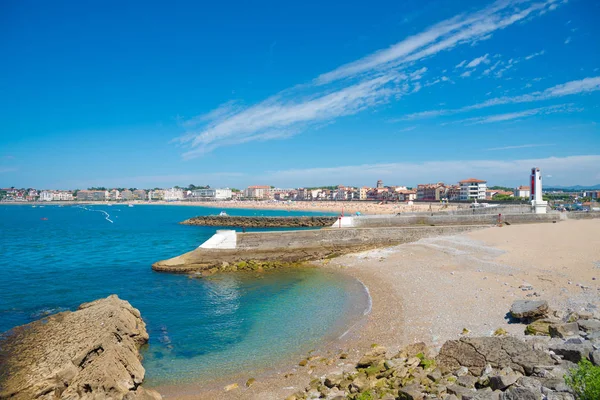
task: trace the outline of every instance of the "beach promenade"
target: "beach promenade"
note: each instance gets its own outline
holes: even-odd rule
[[[361,280],[369,290],[372,300],[372,310],[344,336],[316,350],[309,359],[319,360],[324,357],[328,362],[309,362],[307,366],[294,364],[256,377],[245,377],[225,382],[199,383],[183,387],[159,389],[165,397],[181,399],[282,399],[302,389],[315,377],[353,367],[360,356],[375,343],[386,346],[391,353],[408,344],[422,341],[436,348],[446,341],[464,336],[490,336],[498,327],[517,337],[523,337],[523,324],[509,324],[505,317],[514,299],[546,299],[554,310],[579,310],[598,301],[600,273],[600,219],[587,220],[569,220],[554,224],[535,224],[492,227],[457,235],[422,239],[416,242],[353,254],[319,262],[320,266]],[[245,379],[256,378],[256,382],[249,388],[244,387]],[[239,385],[225,392],[223,383]],[[341,353],[347,353],[347,358],[340,359]]]

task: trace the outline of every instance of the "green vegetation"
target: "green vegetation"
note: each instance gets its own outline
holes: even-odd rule
[[[596,400],[600,399],[600,366],[595,366],[589,361],[584,359],[578,364],[578,368],[570,370],[570,374],[565,376],[565,383],[574,390],[575,396],[578,400]]]
[[[421,362],[420,364],[424,370],[427,370],[435,366],[435,360],[426,358],[424,354],[423,353],[419,353],[415,356],[421,360]]]
[[[355,400],[376,400],[376,398],[375,393],[374,395],[372,391],[367,391],[360,393],[356,398],[355,396]]]
[[[510,191],[514,191],[514,188],[499,186],[493,186],[488,188],[490,190],[495,190]]]

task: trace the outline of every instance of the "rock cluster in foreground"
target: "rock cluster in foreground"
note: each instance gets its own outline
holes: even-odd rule
[[[330,227],[338,218],[334,216],[322,216],[300,217],[255,217],[233,216],[198,216],[186,220],[180,223],[186,225],[209,226],[238,227],[253,227],[257,228],[266,227]]]
[[[158,393],[141,387],[145,374],[138,348],[148,341],[149,337],[139,311],[113,294],[107,298],[83,304],[74,312],[65,312],[13,329],[0,341],[0,399],[24,400],[39,399],[96,399],[155,400],[163,398]]]
[[[549,319],[550,309],[545,301],[520,301],[512,307],[513,317],[529,322],[539,319],[553,320],[548,335],[527,337],[523,340],[504,335],[500,329],[492,337],[464,337],[446,342],[437,354],[423,343],[412,344],[395,355],[387,354],[385,347],[375,346],[361,358],[354,368],[343,369],[323,377],[313,379],[304,390],[290,396],[286,400],[315,399],[341,400],[346,399],[422,400],[427,399],[462,400],[574,400],[573,390],[565,384],[564,376],[581,360],[586,359],[598,366],[600,362],[600,315],[587,312],[562,314],[557,312]]]

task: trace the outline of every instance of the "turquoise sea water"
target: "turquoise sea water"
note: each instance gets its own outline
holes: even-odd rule
[[[216,215],[220,210],[200,207],[154,206],[86,206],[87,209],[71,206],[48,206],[43,207],[17,206],[0,206],[0,333],[56,312],[75,309],[79,304],[113,294],[127,300],[143,314],[151,337],[149,346],[144,351],[144,363],[150,385],[162,385],[215,377],[219,374],[233,374],[270,365],[293,354],[307,351],[322,341],[343,331],[348,316],[362,313],[369,300],[358,282],[317,269],[302,269],[255,274],[245,273],[221,275],[203,279],[191,279],[187,276],[152,272],[151,263],[192,250],[212,235],[218,227],[179,226],[178,221],[197,215]],[[312,215],[308,212],[227,209],[229,215]]]

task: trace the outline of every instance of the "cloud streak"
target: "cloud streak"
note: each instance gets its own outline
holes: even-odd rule
[[[486,124],[490,123],[510,121],[540,115],[547,115],[557,113],[561,113],[581,111],[581,108],[576,108],[569,104],[570,105],[560,105],[536,108],[517,112],[491,115],[487,116],[470,118],[454,122],[457,123],[465,123],[469,125]]]
[[[249,142],[288,138],[309,128],[330,122],[340,117],[356,114],[365,110],[419,91],[424,86],[418,81],[426,74],[426,69],[414,65],[425,59],[463,44],[470,44],[489,37],[492,33],[519,22],[524,22],[546,12],[557,0],[499,0],[477,12],[459,15],[434,25],[420,33],[405,39],[385,49],[321,75],[308,84],[300,85],[284,91],[260,103],[247,107],[230,102],[207,114],[179,122],[187,132],[174,141],[187,149],[182,156],[187,159],[198,157],[219,147]],[[480,60],[473,60],[468,64],[474,66],[489,62],[486,55]],[[444,77],[431,80],[437,83],[449,80]]]
[[[424,111],[407,115],[400,120],[411,120],[451,115],[469,111],[476,110],[498,105],[524,103],[560,98],[566,96],[594,92],[600,90],[600,76],[596,77],[590,77],[580,80],[576,80],[557,85],[549,88],[543,91],[539,91],[523,95],[508,97],[508,96],[491,99],[484,102],[456,109],[445,109]]]
[[[517,149],[530,148],[543,147],[554,146],[557,144],[523,144],[525,145],[520,145],[508,146],[492,148],[484,149],[487,151],[495,151],[510,150]]]

